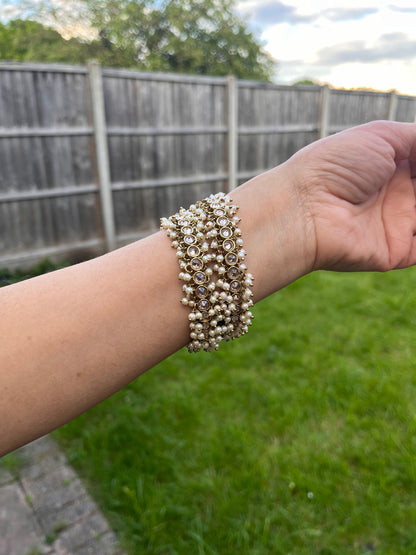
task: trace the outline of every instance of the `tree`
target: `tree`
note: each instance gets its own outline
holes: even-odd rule
[[[266,52],[242,19],[235,14],[233,0],[75,0],[75,4],[71,3],[71,12],[64,11],[65,17],[80,21],[96,31],[97,59],[105,64],[149,70],[220,75],[234,74],[242,79],[271,80],[275,70],[275,63]],[[54,19],[54,27],[62,29],[66,24],[62,20],[62,10],[55,5],[53,0],[48,0],[40,3],[41,11],[36,15]]]
[[[318,83],[318,82],[308,78],[304,78],[302,79],[297,81],[292,84],[295,85],[318,85],[321,83]]]
[[[91,41],[87,43],[75,38],[66,40],[54,29],[43,25],[35,21],[18,19],[10,21],[7,25],[0,24],[0,59],[6,60],[29,61],[56,63],[60,62],[78,64],[85,64],[90,58],[99,57],[105,60],[107,54],[103,45],[98,41]]]

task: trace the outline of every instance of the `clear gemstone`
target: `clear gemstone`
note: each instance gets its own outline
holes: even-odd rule
[[[235,246],[234,242],[230,240],[226,240],[223,242],[223,246],[224,250],[228,251],[232,250]]]
[[[191,227],[184,227],[182,230],[185,236],[186,235],[191,235],[193,231]]]
[[[209,308],[210,304],[207,300],[203,300],[199,302],[198,307],[201,312],[204,312]]]
[[[224,210],[220,209],[216,209],[214,212],[215,215],[220,216],[224,216],[225,214]]]
[[[231,229],[227,228],[228,227],[223,227],[220,231],[220,233],[221,237],[226,238],[228,238],[232,236],[232,232]]]
[[[202,298],[206,297],[208,293],[208,289],[204,286],[199,286],[196,291],[196,295],[200,298]]]
[[[217,219],[217,223],[222,227],[228,226],[229,222],[228,218],[224,217],[220,217]]]
[[[238,275],[239,273],[237,268],[231,268],[228,272],[227,274],[230,279],[235,279]]]
[[[238,291],[240,288],[240,282],[238,281],[233,281],[230,285],[230,289],[233,291]]]
[[[198,256],[200,253],[200,251],[198,247],[194,246],[190,246],[189,248],[188,246],[187,252],[189,256],[194,257]]]
[[[184,239],[185,243],[189,245],[191,245],[195,243],[196,242],[196,238],[192,235],[186,235]]]
[[[206,275],[202,272],[196,272],[194,276],[194,279],[195,283],[200,284],[202,284],[206,282]]]
[[[191,266],[193,270],[199,270],[203,267],[203,263],[200,259],[196,258],[191,261]]]
[[[226,262],[230,265],[234,265],[235,264],[237,260],[237,256],[233,253],[228,253],[225,257]]]

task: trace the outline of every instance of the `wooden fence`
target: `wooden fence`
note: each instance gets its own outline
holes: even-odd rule
[[[114,69],[103,69],[94,62],[87,67],[32,64],[0,64],[0,267],[24,267],[47,257],[72,261],[101,253],[136,239],[157,229],[159,218],[212,192],[231,189],[253,176],[282,162],[303,146],[323,136],[357,124],[376,119],[394,119],[400,121],[415,121],[416,97],[401,96],[391,93],[338,90],[315,86],[281,86],[223,78],[137,72]]]

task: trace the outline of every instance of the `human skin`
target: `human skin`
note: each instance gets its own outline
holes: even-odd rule
[[[177,258],[165,233],[159,232],[143,240],[90,261],[0,289],[0,456],[62,425],[109,396],[185,345],[189,338],[188,309],[180,304],[182,292]],[[285,163],[255,178],[232,192],[231,196],[238,206],[249,271],[255,276],[254,300],[259,301],[307,273],[321,269],[340,271],[384,271],[416,265],[416,179],[416,125],[385,122],[373,122],[316,142],[301,150]]]

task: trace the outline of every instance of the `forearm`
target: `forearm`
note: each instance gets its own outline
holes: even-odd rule
[[[0,334],[2,345],[0,356],[0,453],[5,453],[65,423],[107,397],[186,344],[189,339],[188,309],[181,305],[182,286],[178,278],[179,268],[176,256],[165,233],[160,232],[144,240],[94,260],[0,290]],[[299,201],[288,184],[287,171],[283,168],[257,178],[233,192],[232,197],[238,206],[249,271],[255,275],[254,300],[262,298],[305,273],[309,265],[304,238],[303,220],[299,215]]]

